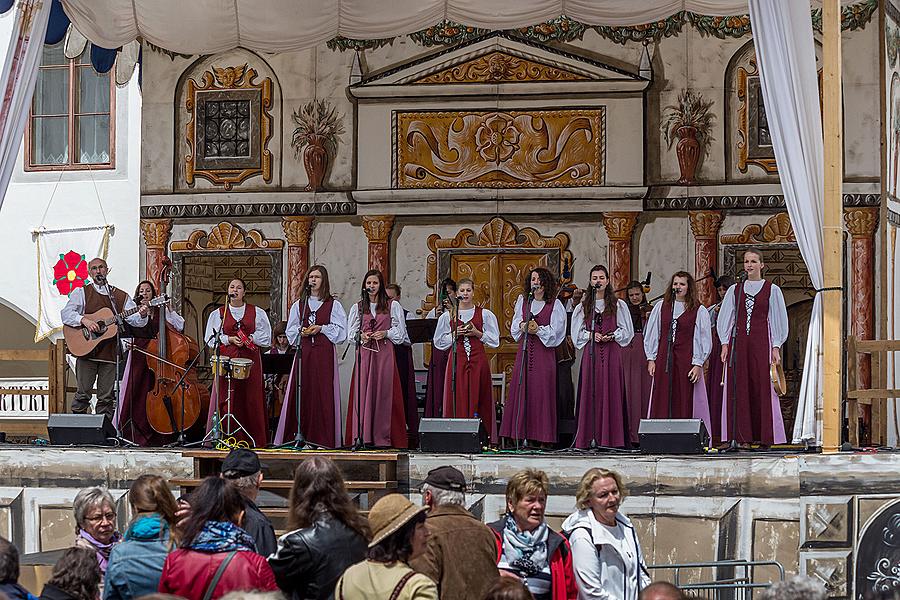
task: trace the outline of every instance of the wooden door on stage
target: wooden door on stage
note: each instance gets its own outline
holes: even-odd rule
[[[462,277],[472,279],[475,284],[474,304],[490,309],[497,316],[500,333],[500,346],[496,349],[486,348],[486,352],[490,358],[491,373],[506,373],[507,391],[508,389],[517,349],[517,345],[509,334],[517,297],[522,294],[524,278],[530,270],[536,267],[548,267],[548,252],[542,250],[528,251],[502,252],[491,250],[484,252],[476,251],[452,254],[450,265],[450,276],[458,282]],[[500,399],[498,392],[494,400],[505,404],[505,398]]]

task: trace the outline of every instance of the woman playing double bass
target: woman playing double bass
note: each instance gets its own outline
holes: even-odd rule
[[[146,403],[148,394],[154,386],[154,373],[148,368],[147,349],[153,340],[157,339],[160,329],[160,307],[150,308],[148,323],[144,326],[139,328],[131,326],[129,330],[133,336],[132,347],[127,358],[124,377],[121,383],[120,405],[117,415],[118,426],[126,438],[141,446],[158,446],[168,442],[168,436],[153,429],[148,419]],[[134,302],[139,305],[146,304],[157,295],[154,284],[147,279],[138,284],[133,297]],[[178,332],[183,332],[185,321],[177,312],[166,306],[165,315],[166,323]]]

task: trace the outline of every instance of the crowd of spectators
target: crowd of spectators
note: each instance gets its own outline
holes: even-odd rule
[[[273,526],[255,503],[263,480],[260,458],[249,449],[232,450],[223,463],[221,476],[206,477],[189,496],[176,500],[163,477],[144,474],[133,483],[127,497],[132,518],[122,535],[116,529],[116,503],[106,488],[92,487],[79,491],[73,503],[76,531],[73,546],[63,552],[38,597],[42,600],[375,600],[682,600],[684,592],[666,582],[651,582],[634,526],[619,509],[628,492],[619,474],[595,467],[585,472],[576,493],[576,510],[555,531],[545,517],[550,484],[544,471],[529,468],[512,475],[506,487],[504,516],[487,525],[467,510],[464,474],[450,465],[431,470],[422,484],[422,506],[397,493],[381,497],[364,516],[347,492],[341,470],[328,458],[313,455],[297,465],[288,502],[287,532],[276,539]],[[19,551],[11,542],[0,537],[0,600],[38,600],[19,583]],[[797,579],[764,590],[764,598],[814,598],[818,592],[809,581]]]

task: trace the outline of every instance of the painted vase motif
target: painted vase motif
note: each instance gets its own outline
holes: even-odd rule
[[[676,133],[679,138],[676,148],[676,153],[680,169],[680,178],[677,183],[680,185],[696,185],[695,174],[700,156],[700,144],[696,137],[696,128],[689,126],[679,127]]]
[[[322,184],[327,166],[328,160],[328,155],[325,145],[325,136],[314,134],[310,134],[307,138],[307,144],[303,152],[303,162],[308,178],[308,184],[306,188],[309,191],[318,191],[322,189]]]

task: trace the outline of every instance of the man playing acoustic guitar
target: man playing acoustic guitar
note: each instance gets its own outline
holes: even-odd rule
[[[94,258],[89,262],[88,267],[92,283],[76,289],[70,295],[67,303],[61,312],[62,323],[71,327],[84,327],[96,334],[101,328],[98,322],[84,315],[90,315],[109,307],[114,315],[137,308],[136,312],[125,319],[130,325],[141,327],[147,324],[148,307],[144,305],[138,308],[133,300],[123,291],[107,284],[108,265],[103,258]],[[75,367],[77,388],[72,404],[72,412],[82,414],[89,412],[89,404],[95,380],[97,385],[97,397],[96,414],[105,414],[112,419],[116,405],[114,390],[117,375],[116,366],[117,338],[113,337],[102,341],[90,352],[77,358]]]

